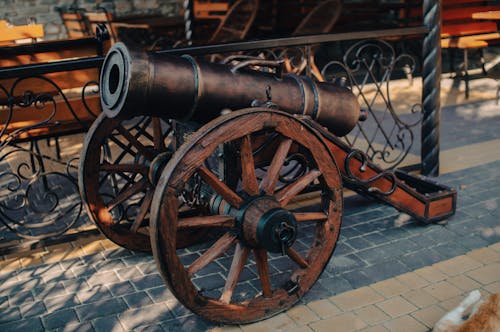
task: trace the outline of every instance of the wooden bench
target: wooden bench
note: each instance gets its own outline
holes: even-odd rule
[[[100,110],[100,102],[98,93],[84,99],[88,107],[94,114],[90,113],[82,101],[82,88],[89,82],[99,80],[99,66],[102,61],[103,45],[94,38],[83,38],[60,41],[43,42],[32,44],[0,47],[0,142],[13,141],[37,140],[41,138],[57,137],[87,130]],[[38,97],[39,103],[31,102]],[[31,101],[24,105],[27,99]],[[44,123],[48,118],[50,123]]]
[[[496,10],[500,10],[500,5],[492,5],[493,2],[477,0],[443,0],[442,5],[442,14],[441,45],[442,48],[451,50],[456,49],[463,51],[463,75],[465,82],[465,97],[468,98],[469,94],[469,50],[474,49],[482,49],[500,41],[500,35],[496,21],[488,20],[477,20],[472,17],[474,13]],[[484,71],[484,61],[481,53],[481,61]]]

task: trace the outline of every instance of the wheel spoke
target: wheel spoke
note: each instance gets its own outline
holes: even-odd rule
[[[242,184],[242,189],[250,195],[254,196],[259,194],[259,186],[257,180],[255,171],[255,167],[250,136],[248,135],[243,138],[241,144],[241,152],[240,150],[241,158]]]
[[[240,208],[241,204],[243,203],[243,199],[239,196],[232,190],[228,186],[218,179],[216,175],[204,166],[202,166],[198,169],[198,173],[205,182],[210,186],[219,194],[223,197],[223,199],[231,205],[236,208]]]
[[[220,238],[201,256],[197,259],[188,267],[187,271],[190,276],[204,268],[214,260],[225,252],[235,244],[236,240],[236,235],[228,232]]]
[[[278,192],[276,196],[277,199],[280,203],[282,207],[285,207],[290,201],[293,198],[303,190],[321,175],[321,172],[318,170],[312,170],[298,179],[293,183],[287,186]]]
[[[104,163],[100,165],[100,170],[103,171],[110,173],[124,173],[122,172],[131,173],[140,173],[146,175],[147,175],[149,170],[147,166],[135,164],[116,164]]]
[[[272,297],[272,291],[270,279],[269,267],[267,257],[267,253],[265,249],[254,249],[254,253],[260,281],[262,292],[264,297]]]
[[[323,221],[327,220],[328,216],[323,212],[310,212],[302,213],[296,212],[298,213],[294,213],[295,218],[297,222],[302,222],[319,221]]]
[[[260,184],[260,189],[266,192],[267,194],[272,195],[278,181],[281,168],[284,164],[292,143],[292,139],[284,139],[280,144],[276,152],[265,176]]]
[[[195,227],[234,227],[235,223],[235,217],[227,216],[222,216],[216,215],[218,216],[204,216],[185,218],[179,220],[177,227],[180,229]]]
[[[147,180],[144,178],[129,187],[125,190],[120,193],[113,199],[109,202],[108,203],[107,207],[108,211],[110,211],[120,204],[127,200],[127,199],[140,192],[145,190],[146,189],[148,185]]]
[[[238,242],[236,246],[235,251],[229,272],[226,281],[224,289],[220,298],[220,301],[224,303],[230,303],[234,290],[239,279],[241,273],[244,267],[248,257],[249,249],[245,247]]]
[[[290,247],[286,249],[286,254],[296,263],[302,268],[307,268],[309,265],[307,261],[294,249],[291,247]]]
[[[153,130],[154,148],[160,151],[165,151],[166,149],[165,144],[162,133],[161,122],[160,118],[156,117],[155,116],[152,120]]]
[[[142,224],[150,208],[153,196],[154,190],[148,190],[141,205],[139,212],[136,217],[131,227],[131,231],[135,233],[136,233]]]
[[[120,124],[117,128],[118,132],[132,144],[139,152],[140,153],[149,160],[153,160],[155,156],[155,155],[152,151],[145,146],[135,137],[126,129],[122,126]]]

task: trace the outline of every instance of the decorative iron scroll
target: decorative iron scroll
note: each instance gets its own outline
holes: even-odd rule
[[[345,139],[346,143],[355,148],[362,151],[374,162],[380,162],[383,168],[396,168],[410,152],[414,142],[414,134],[412,130],[421,123],[421,104],[414,104],[405,114],[397,113],[390,96],[390,81],[398,74],[403,77],[407,77],[411,85],[412,75],[416,63],[414,58],[406,54],[397,55],[393,47],[387,42],[380,40],[369,40],[356,43],[346,51],[342,61],[330,61],[321,70],[321,75],[327,81],[342,86],[347,86],[357,95],[362,110],[368,113],[367,120],[359,122],[357,126]]]
[[[360,121],[355,129],[344,138],[348,145],[363,152],[372,161],[379,164],[383,169],[392,169],[401,164],[414,145],[415,135],[413,131],[421,122],[422,107],[419,103],[412,105],[409,109],[399,113],[391,100],[391,89],[390,82],[395,78],[407,77],[409,85],[413,83],[413,75],[416,65],[416,60],[408,54],[401,54],[397,55],[395,50],[389,43],[382,40],[364,40],[354,44],[346,50],[342,59],[329,61],[320,68],[314,61],[314,52],[318,47],[310,46],[287,48],[279,48],[249,52],[254,58],[280,60],[283,64],[283,72],[310,76],[319,81],[323,81],[350,88],[357,97],[361,107],[368,115],[366,121]],[[235,56],[229,56],[224,62],[233,61]],[[265,70],[269,69],[257,66],[257,69]]]
[[[0,220],[0,233],[3,241],[16,240],[20,238],[31,239],[40,239],[52,237],[62,234],[75,225],[86,222],[86,218],[81,218],[82,208],[76,177],[78,152],[82,149],[77,145],[65,147],[62,153],[59,139],[60,135],[86,131],[91,121],[98,114],[98,110],[92,110],[88,102],[88,97],[99,93],[97,82],[89,82],[82,88],[81,93],[75,97],[82,106],[79,114],[72,105],[73,99],[52,80],[44,76],[36,76],[19,78],[13,81],[8,87],[0,84]],[[35,87],[45,91],[39,93],[25,89]],[[69,124],[68,133],[62,129]],[[61,112],[67,112],[62,117]]]

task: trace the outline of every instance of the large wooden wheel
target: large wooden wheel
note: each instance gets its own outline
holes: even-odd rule
[[[153,252],[160,272],[175,296],[187,307],[207,320],[227,323],[246,323],[269,317],[289,308],[305,294],[319,277],[334,249],[340,230],[342,206],[341,177],[333,157],[318,133],[292,115],[268,109],[248,109],[235,112],[217,119],[204,126],[193,135],[191,140],[180,148],[163,171],[154,196],[151,211],[151,235]],[[177,196],[191,186],[199,183],[212,212],[186,218],[179,214],[179,202]],[[176,233],[180,230],[198,229],[211,228],[212,241],[188,249],[176,249]],[[221,176],[210,165],[210,158],[230,149],[236,157],[232,171],[238,180],[236,187]],[[307,161],[299,175],[285,180],[283,174],[292,174],[288,169],[299,152]],[[317,197],[299,205],[298,197]],[[274,150],[267,162],[263,162],[261,154],[268,156],[270,147]],[[261,144],[262,137],[273,139],[270,144]],[[312,187],[317,195],[310,193]],[[225,156],[225,161],[233,157]]]
[[[81,156],[79,175],[79,186],[83,202],[90,219],[97,225],[104,235],[117,244],[132,250],[145,251],[151,251],[149,236],[149,211],[156,183],[163,168],[170,159],[175,149],[175,139],[171,123],[157,118],[143,116],[124,121],[116,118],[108,118],[102,113],[96,120],[87,134]],[[179,240],[179,245],[185,245],[185,241]]]

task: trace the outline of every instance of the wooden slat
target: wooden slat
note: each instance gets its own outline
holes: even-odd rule
[[[490,33],[497,32],[497,26],[495,22],[485,21],[487,22],[482,22],[462,24],[443,25],[441,32],[441,37],[448,37],[453,36],[468,35]]]
[[[42,38],[44,35],[43,24],[34,24],[36,25],[15,26],[9,27],[5,27],[0,30],[0,42],[11,41],[30,38]]]

